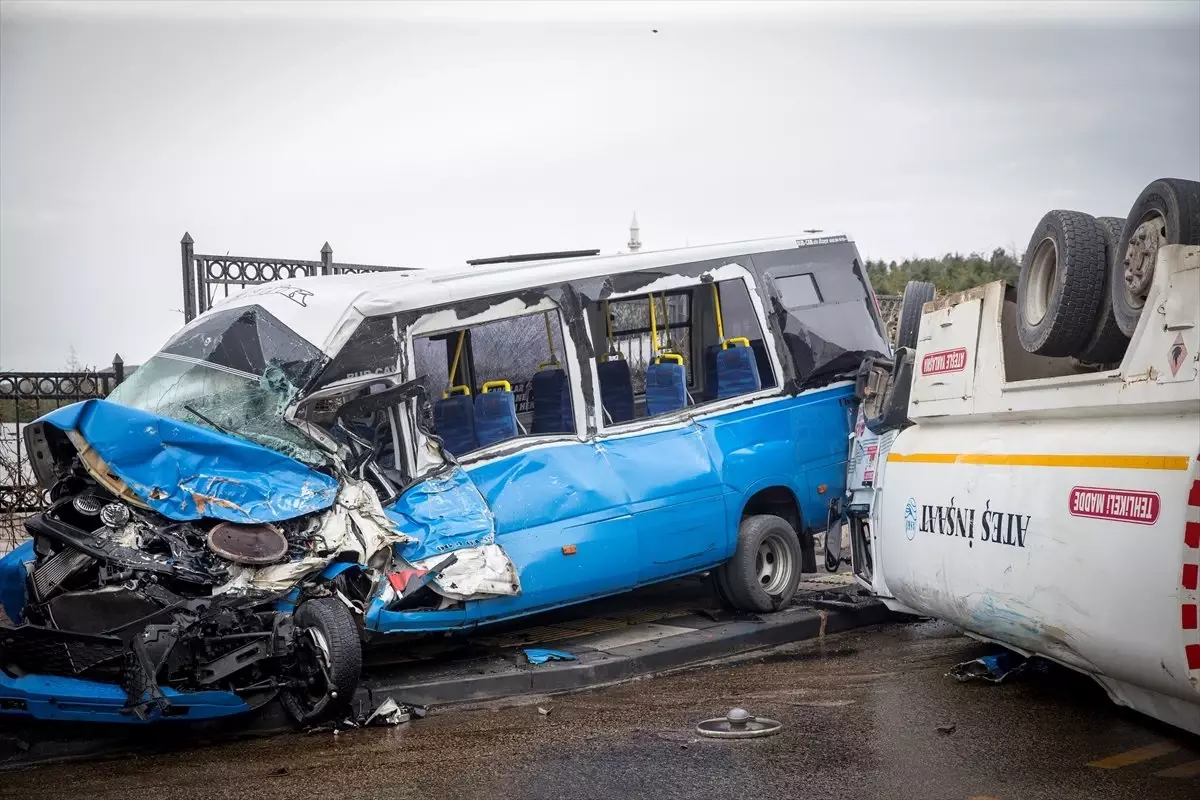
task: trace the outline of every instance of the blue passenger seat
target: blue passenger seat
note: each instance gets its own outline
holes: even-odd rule
[[[434,423],[437,433],[442,439],[445,449],[455,456],[461,456],[477,448],[479,444],[476,433],[474,401],[470,394],[455,394],[435,402],[433,411]]]
[[[511,390],[489,389],[490,383],[508,383],[498,381],[486,383],[483,392],[476,397],[474,409],[476,434],[481,447],[516,437],[518,430],[514,396]]]
[[[677,411],[687,406],[689,401],[687,390],[686,370],[683,364],[665,360],[660,357],[656,362],[648,366],[646,374],[646,402],[647,412],[650,416]]]
[[[747,341],[745,345],[738,345],[727,342],[728,346],[715,354],[718,399],[732,397],[759,391],[761,384],[755,353]]]
[[[614,424],[628,421],[634,419],[634,393],[630,368],[624,358],[611,357],[597,365],[601,399],[603,409],[606,414],[606,420]]]
[[[530,393],[532,401],[532,434],[574,433],[575,429],[568,379],[565,369],[553,367],[536,372],[532,378]]]

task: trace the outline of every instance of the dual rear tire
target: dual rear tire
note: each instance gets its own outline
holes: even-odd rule
[[[1024,350],[1034,354],[1059,357],[1072,356],[1087,363],[1108,364],[1120,361],[1136,327],[1149,293],[1158,248],[1170,244],[1200,245],[1200,182],[1161,178],[1146,187],[1125,219],[1107,217],[1095,218],[1082,212],[1059,210],[1048,212],[1039,223],[1025,252],[1017,292],[1017,332]]]

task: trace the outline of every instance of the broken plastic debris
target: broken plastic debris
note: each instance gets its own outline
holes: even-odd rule
[[[1013,653],[1005,651],[994,655],[986,656],[960,663],[953,667],[948,674],[961,682],[977,679],[998,684],[1010,677],[1019,674],[1024,671],[1028,664],[1026,659]]]
[[[576,656],[566,652],[557,650],[533,648],[524,649],[524,653],[529,663],[533,665],[539,665],[551,661],[566,661],[577,660]]]
[[[392,698],[388,696],[365,721],[365,726],[394,726],[409,722],[412,714],[406,708],[402,707]]]
[[[549,716],[554,708],[552,707],[546,707],[538,706],[537,709],[538,713],[543,716]]]

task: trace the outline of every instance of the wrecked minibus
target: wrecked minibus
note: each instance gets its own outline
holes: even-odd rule
[[[1023,656],[1045,658],[1094,678],[1114,702],[1200,735],[1200,197],[1200,182],[1164,178],[1148,185],[1124,220],[1055,209],[1045,215],[1030,241],[1018,287],[999,281],[937,299],[930,292],[909,306],[911,339],[899,342],[893,359],[869,359],[863,372],[861,416],[851,443],[848,507],[854,572],[859,582],[894,610],[945,619],[975,638],[995,642]]]
[[[134,722],[217,717],[249,711],[277,698],[302,725],[335,714],[352,696],[360,677],[363,644],[380,637],[464,630],[708,570],[721,598],[732,607],[766,613],[789,603],[802,571],[815,571],[813,540],[845,487],[845,444],[854,410],[852,375],[864,358],[890,354],[877,304],[851,238],[813,235],[680,250],[491,265],[462,271],[351,275],[282,281],[242,291],[193,320],[108,397],[54,410],[24,429],[28,451],[52,504],[25,523],[31,539],[0,562],[0,714],[55,720]]]

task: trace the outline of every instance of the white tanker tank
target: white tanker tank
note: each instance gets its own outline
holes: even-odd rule
[[[1200,183],[1165,179],[1147,187],[1126,220],[1100,220],[1075,212],[1053,211],[1042,219],[1026,253],[1017,291],[999,281],[925,303],[919,318],[894,358],[865,365],[860,386],[862,415],[853,440],[848,508],[854,570],[860,582],[896,610],[945,619],[978,638],[1000,643],[1022,654],[1041,656],[1094,676],[1116,702],[1200,735],[1200,198]]]

